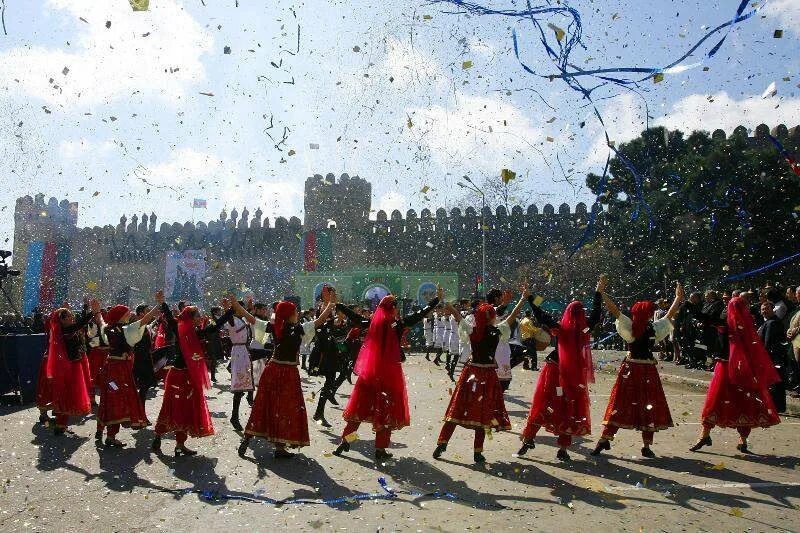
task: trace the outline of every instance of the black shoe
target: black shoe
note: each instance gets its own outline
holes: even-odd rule
[[[245,457],[248,446],[250,441],[250,437],[245,437],[241,442],[238,448],[238,455],[241,457]]]
[[[433,453],[433,457],[436,459],[439,459],[444,451],[446,451],[447,447],[447,443],[439,443]]]
[[[54,435],[56,436],[60,436],[64,435],[73,436],[75,435],[75,432],[68,428],[63,428],[55,427],[54,430]]]
[[[486,460],[484,456],[483,456],[481,452],[474,452],[474,462],[477,464],[482,464],[486,462]]]
[[[517,453],[518,456],[523,456],[530,449],[536,448],[535,447],[535,443],[532,441],[524,441],[521,447]]]
[[[241,431],[244,429],[243,428],[238,418],[231,418],[230,421],[233,428],[237,431]]]
[[[285,448],[277,448],[274,452],[274,457],[277,459],[288,459],[293,458],[296,454],[288,452]]]
[[[428,361],[432,360],[430,359],[430,355],[428,354],[426,354],[425,357],[427,361]]]
[[[387,460],[393,457],[393,454],[392,454],[388,452],[384,449],[376,449],[375,452],[375,457],[376,461],[382,461]]]
[[[97,441],[101,441],[103,438],[103,432],[101,431],[96,431],[94,437],[95,440]]]
[[[108,448],[122,448],[126,446],[126,443],[120,441],[115,438],[107,438],[105,441],[104,446]]]
[[[332,425],[325,419],[324,415],[314,415],[313,419],[315,422],[323,427],[328,428],[332,427]]]
[[[751,453],[746,442],[745,443],[741,443],[737,444],[736,449],[740,452],[745,454],[749,454]]]
[[[187,448],[184,446],[176,446],[175,451],[175,456],[177,457],[182,455],[187,456],[193,456],[197,455],[198,452]]]
[[[50,418],[47,414],[40,414],[39,419],[39,423],[46,427],[47,427],[54,423],[54,419]]]
[[[570,462],[571,458],[565,449],[559,449],[556,456],[557,459],[564,462]]]
[[[156,435],[151,445],[151,450],[157,453],[161,453],[161,437],[160,435]]]
[[[332,453],[336,456],[340,456],[344,453],[350,451],[350,445],[347,441],[343,440],[339,445]]]
[[[699,441],[688,450],[695,452],[698,451],[705,446],[712,446],[712,441],[710,436],[705,436],[698,440]]]
[[[642,447],[641,452],[642,456],[648,458],[655,458],[656,456],[654,452],[648,447],[650,446],[644,446],[646,447]]]
[[[440,366],[441,362],[439,358],[435,358],[433,362],[436,366]]]
[[[451,380],[451,381],[455,383],[456,381],[454,377],[454,373],[453,372],[449,372],[448,375]]]
[[[605,439],[598,440],[598,442],[594,450],[589,455],[595,456],[599,456],[603,450],[607,451],[611,449],[610,441]]]

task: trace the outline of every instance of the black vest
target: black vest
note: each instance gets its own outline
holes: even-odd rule
[[[496,350],[499,343],[501,334],[499,329],[494,326],[487,326],[484,338],[477,342],[470,342],[472,351],[471,362],[478,364],[494,364]]]
[[[641,360],[654,360],[653,353],[656,344],[655,337],[655,330],[651,321],[647,326],[643,335],[628,344],[628,349],[630,353],[630,358]]]

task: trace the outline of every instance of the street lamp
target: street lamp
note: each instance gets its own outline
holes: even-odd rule
[[[486,272],[486,236],[485,215],[484,213],[486,205],[485,194],[466,174],[462,178],[468,183],[457,182],[458,186],[467,189],[480,195],[482,201],[481,218],[482,251],[482,279],[483,293],[484,301],[486,298],[487,291]]]

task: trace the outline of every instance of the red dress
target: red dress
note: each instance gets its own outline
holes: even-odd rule
[[[186,306],[176,320],[167,305],[163,303],[162,308],[167,327],[177,336],[176,349],[165,379],[163,403],[154,429],[156,434],[160,435],[171,432],[182,432],[194,437],[203,437],[213,435],[214,430],[204,391],[210,388],[210,381],[203,348],[200,338],[218,334],[220,327],[234,315],[230,309],[216,323],[201,330],[195,328],[193,321],[197,308],[193,306]]]
[[[245,429],[245,435],[262,437],[273,443],[296,447],[308,446],[310,442],[306,409],[298,369],[298,356],[304,333],[304,327],[300,325],[283,324],[280,341],[276,339],[274,354],[261,375],[250,416]],[[268,324],[266,329],[271,329],[272,324]],[[313,330],[313,323],[308,327]]]
[[[725,360],[717,360],[702,412],[701,419],[704,425],[732,428],[743,427],[768,427],[779,423],[780,419],[769,391],[764,388],[752,390],[748,390],[732,384],[729,376],[728,369],[729,362]]]
[[[126,427],[141,428],[149,424],[145,412],[134,383],[128,358],[119,358],[115,356],[109,356],[101,373],[97,376],[96,383],[100,390],[100,400],[97,415],[98,422],[104,425],[120,424]]]
[[[96,392],[100,392],[100,385],[97,381],[97,377],[102,371],[109,354],[109,350],[107,346],[99,346],[90,348],[88,355],[90,382],[92,387]]]
[[[738,427],[768,427],[779,423],[780,419],[769,391],[770,386],[781,381],[769,355],[755,328],[752,317],[746,304],[740,297],[734,297],[728,304],[725,315],[727,328],[728,352],[729,360],[717,360],[703,409],[701,420],[705,426]]]
[[[91,319],[91,315],[76,323],[62,328],[60,316],[67,309],[58,309],[51,313],[49,321],[49,340],[46,373],[47,377],[50,381],[51,391],[52,409],[55,414],[74,416],[83,416],[91,413],[91,406],[88,390],[88,375],[85,369],[87,364],[85,355],[82,351],[83,340],[81,331]]]
[[[444,421],[453,423],[466,428],[479,428],[501,430],[511,430],[510,420],[504,404],[503,390],[496,372],[496,364],[480,364],[468,362],[462,370],[445,414]]]
[[[588,389],[572,398],[568,396],[560,385],[559,364],[551,360],[546,360],[545,365],[539,376],[533,398],[526,425],[522,435],[522,440],[532,440],[540,426],[554,435],[562,435],[583,436],[591,433],[591,425]]]
[[[621,363],[615,383],[612,389],[608,404],[603,421],[603,425],[649,432],[654,432],[666,429],[674,425],[656,366],[656,360],[627,358]]]
[[[51,380],[47,378],[47,353],[41,360],[37,381],[36,394],[36,403],[38,408],[42,410],[48,410],[52,408]]]

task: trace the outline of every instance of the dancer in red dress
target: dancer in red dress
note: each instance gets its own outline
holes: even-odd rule
[[[677,282],[674,300],[666,315],[661,319],[654,321],[655,304],[649,300],[635,303],[631,310],[632,319],[623,314],[606,293],[602,294],[605,305],[616,319],[616,329],[620,336],[628,345],[628,355],[620,366],[617,378],[611,392],[603,423],[604,429],[600,439],[591,454],[598,455],[604,450],[611,450],[610,442],[620,428],[642,431],[643,445],[641,455],[652,459],[655,455],[651,448],[654,432],[674,426],[656,366],[657,362],[653,356],[656,345],[669,335],[673,328],[671,320],[675,315],[684,297],[682,286]]]
[[[386,451],[390,442],[391,432],[410,425],[410,418],[405,380],[401,364],[403,360],[400,344],[404,329],[419,322],[435,308],[442,296],[442,287],[437,287],[437,296],[424,308],[402,318],[398,316],[397,301],[393,295],[385,296],[380,302],[372,318],[368,320],[346,306],[338,304],[336,309],[345,313],[354,327],[369,328],[356,361],[355,372],[358,377],[343,415],[346,425],[342,434],[342,441],[333,453],[338,456],[350,450],[350,443],[357,439],[356,431],[362,422],[371,423],[375,434],[375,457],[378,462],[391,458],[392,454]]]
[[[96,406],[96,402],[95,397],[101,394],[102,390],[97,378],[100,374],[106,362],[109,352],[109,347],[101,326],[98,324],[92,323],[87,326],[87,343],[89,349],[87,355],[89,365],[90,387],[90,396],[93,406]],[[101,310],[101,316],[105,322],[106,317]]]
[[[504,320],[496,324],[497,317],[495,309],[490,303],[483,303],[477,309],[474,316],[474,325],[470,322],[462,319],[460,314],[452,306],[448,308],[459,324],[459,335],[471,344],[471,356],[462,370],[445,413],[444,422],[433,457],[438,459],[444,451],[457,425],[474,430],[474,461],[479,464],[486,461],[482,453],[485,435],[493,430],[498,431],[511,429],[509,417],[504,404],[503,389],[496,371],[497,366],[495,355],[498,344],[510,338],[512,325],[528,296],[528,289],[523,287],[521,299]]]
[[[282,301],[276,305],[273,323],[258,319],[250,314],[235,300],[233,306],[235,312],[253,325],[253,338],[260,341],[271,333],[274,343],[274,352],[259,380],[254,402],[238,452],[243,458],[252,437],[262,437],[275,444],[274,458],[290,458],[295,455],[287,451],[286,447],[301,447],[310,445],[307,417],[298,368],[300,345],[311,341],[316,331],[327,319],[335,307],[335,292],[317,320],[299,324],[299,315],[294,302]]]
[[[221,327],[234,315],[225,298],[222,306],[229,309],[215,324],[199,330],[202,318],[196,306],[185,306],[176,320],[166,303],[162,303],[161,310],[167,327],[177,338],[174,354],[169,364],[165,381],[163,402],[155,428],[156,436],[152,445],[153,451],[161,452],[161,438],[164,433],[175,432],[176,442],[175,455],[196,456],[196,451],[188,449],[185,445],[188,436],[201,437],[213,435],[214,430],[205,394],[211,385],[201,338],[218,334]]]
[[[773,363],[758,334],[746,302],[740,297],[734,297],[729,301],[726,312],[727,335],[722,335],[729,345],[723,347],[722,354],[716,361],[713,377],[708,390],[701,417],[702,431],[699,441],[689,450],[696,451],[712,444],[710,430],[716,426],[736,429],[741,437],[736,449],[743,453],[749,453],[747,439],[753,427],[765,428],[778,424],[780,419],[769,391],[769,386],[782,380],[775,369]]]
[[[102,440],[104,427],[107,431],[105,447],[122,447],[126,444],[115,438],[121,426],[137,429],[145,427],[149,424],[134,381],[132,364],[133,348],[143,337],[147,324],[160,313],[159,307],[155,307],[139,320],[131,321],[131,311],[126,305],[116,305],[106,313],[106,321],[101,330],[107,339],[109,350],[104,366],[95,379],[96,384],[100,390],[100,401],[97,413],[97,429],[95,435],[96,442]],[[164,300],[163,291],[157,291],[156,296],[159,306]]]
[[[607,281],[606,276],[601,276],[594,295],[592,310],[588,320],[582,303],[576,300],[570,303],[565,310],[560,322],[556,322],[551,316],[540,309],[530,296],[528,301],[539,323],[549,328],[552,335],[558,336],[556,349],[548,355],[538,379],[526,425],[521,437],[523,444],[518,452],[520,456],[535,447],[534,438],[542,426],[547,431],[558,436],[558,460],[570,461],[567,449],[571,444],[573,436],[583,436],[591,433],[590,405],[588,383],[595,383],[590,342],[590,333],[600,320],[602,305],[602,297]]]
[[[47,376],[47,351],[45,351],[41,361],[37,380],[36,395],[36,403],[40,413],[39,422],[46,427],[54,424],[55,420],[47,415],[52,408],[52,402],[51,381]]]
[[[51,313],[49,319],[49,333],[46,375],[50,382],[52,406],[55,417],[54,435],[61,435],[65,433],[74,434],[68,427],[69,416],[84,416],[92,413],[88,389],[88,378],[84,364],[85,352],[83,330],[92,319],[99,316],[100,308],[98,300],[91,300],[91,313],[84,313],[78,321],[68,308],[59,308]]]

